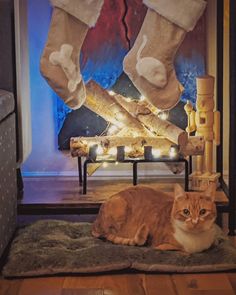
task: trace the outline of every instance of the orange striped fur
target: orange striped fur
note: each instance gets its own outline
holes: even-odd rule
[[[199,252],[211,246],[215,239],[215,229],[216,209],[214,201],[215,188],[211,186],[204,193],[194,192],[184,192],[180,185],[175,185],[174,196],[145,186],[132,187],[118,193],[101,206],[99,213],[93,225],[92,233],[95,237],[104,238],[116,244],[144,246],[143,245],[151,246],[161,250],[179,250],[189,252]]]

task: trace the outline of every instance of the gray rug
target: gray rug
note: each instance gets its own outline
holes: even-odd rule
[[[12,244],[7,262],[2,270],[5,277],[20,277],[50,275],[70,273],[93,273],[123,270],[135,270],[149,272],[209,272],[236,269],[236,250],[228,240],[220,240],[218,245],[202,253],[194,254],[187,256],[175,251],[159,251],[146,247],[139,247],[115,245],[92,237],[90,232],[91,230],[91,224],[87,223],[76,223],[63,221],[49,220],[43,220],[19,230]]]

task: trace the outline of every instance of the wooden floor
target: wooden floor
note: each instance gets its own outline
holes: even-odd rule
[[[21,202],[23,204],[46,203],[64,203],[62,204],[71,203],[99,203],[103,202],[109,198],[114,194],[128,187],[132,186],[132,179],[128,179],[92,180],[88,179],[88,191],[86,195],[82,195],[82,189],[79,185],[77,178],[65,177],[44,177],[36,178],[30,177],[24,179],[24,197]],[[172,193],[174,184],[168,179],[146,178],[141,180],[140,178],[139,185],[144,185]],[[217,191],[216,198],[216,202],[225,204],[229,201],[223,191]],[[178,179],[174,181],[182,184],[184,183],[184,179]]]
[[[236,273],[224,272],[225,273],[192,274],[175,274],[171,275],[155,274],[116,274],[93,276],[85,276],[38,278],[26,279],[8,280],[0,279],[0,295],[103,295],[187,295],[227,295],[236,294]],[[24,203],[65,202],[102,202],[108,198],[114,193],[130,185],[131,181],[108,182],[100,181],[89,181],[89,191],[87,196],[82,196],[77,180],[71,181],[66,180],[60,181],[55,180],[49,179],[27,179],[25,182],[25,198],[21,201]],[[172,192],[173,184],[162,181],[161,183],[151,180],[141,182],[156,187]],[[217,201],[225,203],[228,200],[222,192],[217,192]]]
[[[85,277],[58,277],[18,280],[0,280],[0,294],[3,295],[201,295],[231,295],[236,294],[236,273],[219,273],[215,274],[190,274],[168,275],[151,275],[142,274],[108,275]]]

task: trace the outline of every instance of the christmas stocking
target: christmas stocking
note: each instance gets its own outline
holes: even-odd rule
[[[149,7],[142,26],[134,45],[125,58],[123,64],[124,70],[137,88],[153,105],[162,110],[169,109],[175,106],[178,102],[183,89],[182,85],[177,80],[173,64],[175,54],[185,36],[186,32],[191,31],[195,26],[198,20],[203,13],[207,2],[200,0],[144,0],[143,2]]]
[[[85,86],[81,75],[79,62],[80,60],[80,50],[86,35],[89,28],[94,26],[99,16],[103,4],[103,0],[51,0],[54,7],[52,17],[48,39],[41,59],[40,66],[41,72],[49,84],[55,91],[65,102],[70,108],[75,109],[79,108],[84,102],[86,98]]]

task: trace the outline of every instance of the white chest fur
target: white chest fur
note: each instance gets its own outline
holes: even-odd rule
[[[199,233],[190,233],[183,230],[177,226],[175,226],[175,230],[174,237],[179,244],[183,246],[184,250],[189,253],[194,253],[203,251],[207,249],[215,242],[216,238],[216,234],[217,230],[215,225],[213,225],[209,230]]]

